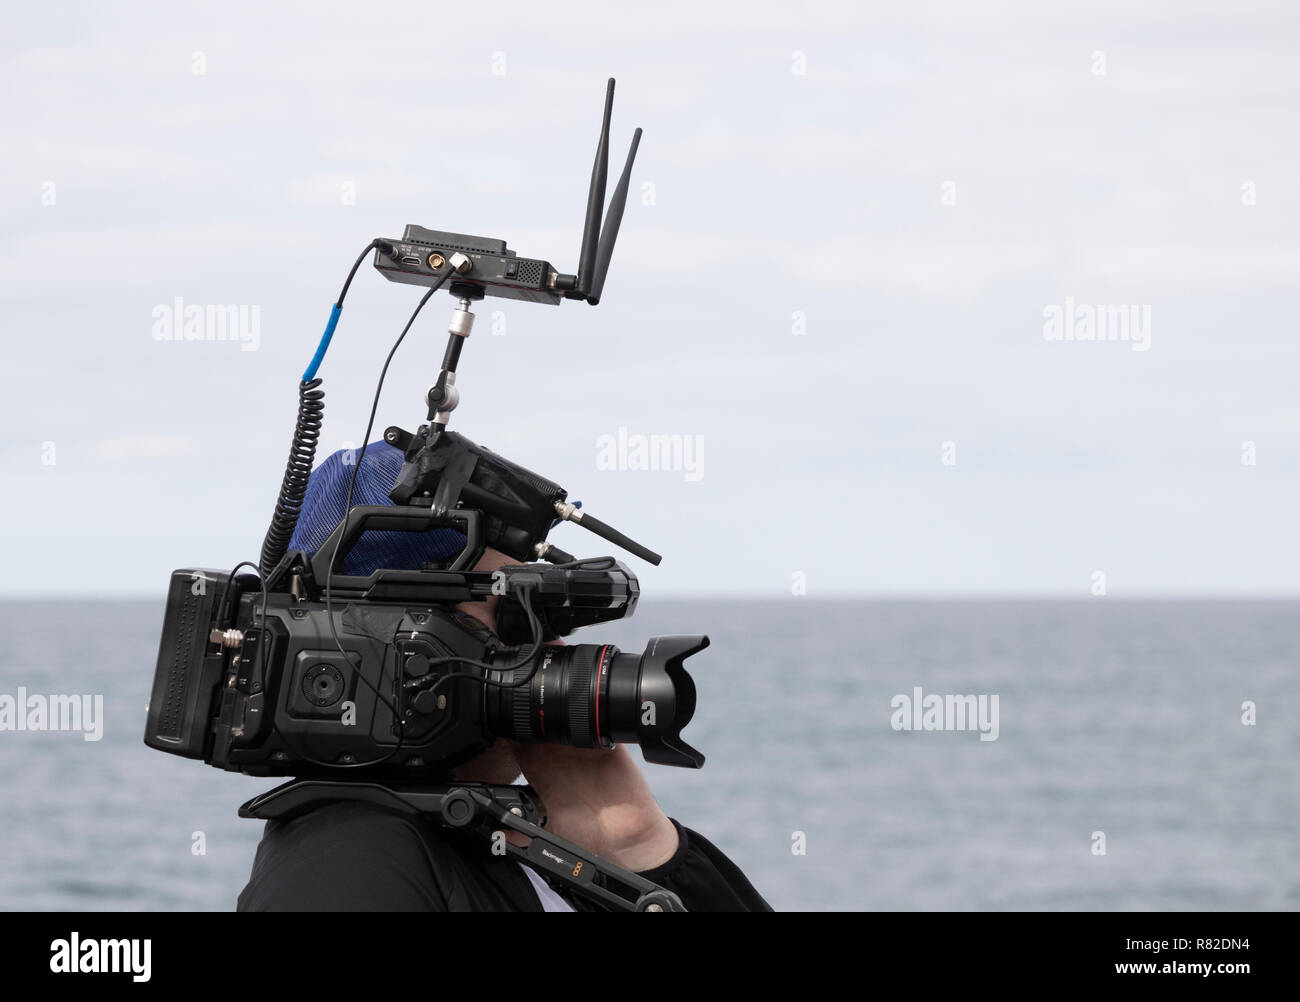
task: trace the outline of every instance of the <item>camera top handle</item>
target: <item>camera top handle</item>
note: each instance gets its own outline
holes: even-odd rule
[[[358,586],[365,578],[341,575],[336,572],[365,531],[389,531],[418,532],[447,527],[460,528],[466,537],[466,545],[446,570],[456,572],[472,570],[481,558],[486,546],[483,538],[482,513],[475,509],[454,509],[442,512],[419,506],[391,505],[361,505],[350,509],[311,559],[311,573],[316,582],[331,581],[331,586],[343,589]]]

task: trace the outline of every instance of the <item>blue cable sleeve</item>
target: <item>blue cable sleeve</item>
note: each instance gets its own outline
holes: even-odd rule
[[[303,375],[302,382],[308,382],[314,378],[317,370],[322,362],[331,340],[341,312],[341,304],[335,303],[332,308],[329,319],[315,354]]]

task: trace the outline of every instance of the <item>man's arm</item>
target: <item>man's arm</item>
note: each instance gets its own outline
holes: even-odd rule
[[[550,831],[677,893],[687,910],[772,910],[733,863],[705,838],[667,817],[657,804],[644,775],[624,744],[606,750],[542,743],[529,744],[510,742],[516,762],[544,805]],[[476,603],[463,603],[458,607],[495,632],[496,598]],[[490,548],[475,569],[491,571],[517,562]],[[523,845],[528,839],[513,833],[510,840]]]

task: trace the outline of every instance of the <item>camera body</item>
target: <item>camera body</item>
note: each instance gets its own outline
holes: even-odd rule
[[[566,567],[510,566],[491,573],[437,569],[380,570],[364,578],[336,576],[326,602],[305,553],[294,550],[266,589],[255,575],[192,569],[176,570],[171,579],[145,733],[147,746],[251,775],[348,778],[412,783],[438,780],[500,738],[606,748],[620,741],[641,743],[647,761],[698,768],[704,758],[679,738],[695,709],[695,687],[681,662],[709,643],[704,636],[654,637],[642,654],[628,654],[611,645],[545,645],[581,625],[620,618],[634,610],[640,589],[632,572],[610,557]],[[498,635],[455,606],[497,595]]]
[[[486,654],[485,645],[454,610],[393,604],[327,609],[321,601],[300,601],[287,592],[267,593],[264,612],[257,578],[202,570],[177,570],[172,574],[145,739],[151,747],[255,775],[336,775],[352,766],[377,774],[443,773],[483,749],[492,740],[484,724],[483,689],[467,678],[453,681],[425,712],[425,701],[404,693],[400,683],[424,659],[459,655],[477,660]],[[343,652],[335,646],[326,617],[333,614]],[[220,624],[222,608],[236,609],[229,626]],[[401,728],[395,713],[410,712],[409,724]]]

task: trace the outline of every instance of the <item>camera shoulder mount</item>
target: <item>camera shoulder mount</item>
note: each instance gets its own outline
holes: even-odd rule
[[[476,831],[492,842],[493,849],[558,880],[586,898],[621,911],[686,911],[679,896],[635,873],[606,860],[540,827],[540,803],[531,787],[462,783],[404,786],[368,782],[295,779],[248,801],[239,808],[239,817],[286,821],[324,804],[343,801],[362,802],[432,819],[451,829]],[[527,847],[517,846],[504,837],[504,828],[530,837]]]

